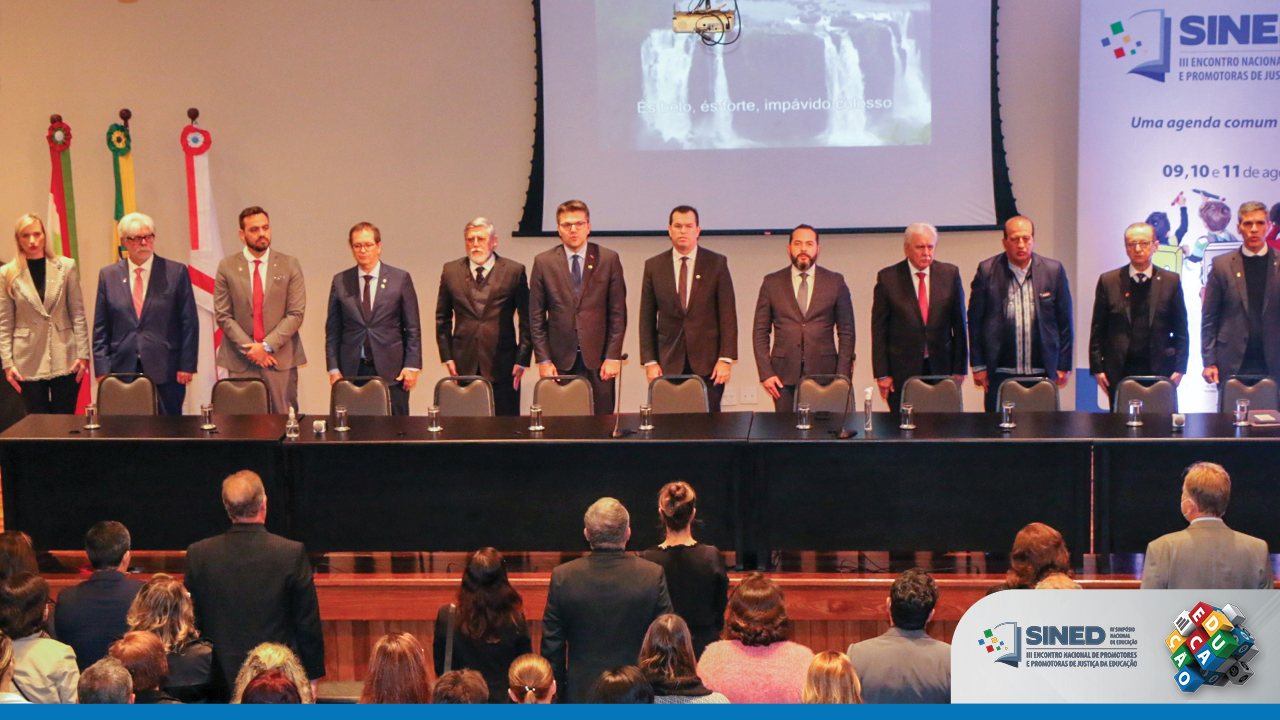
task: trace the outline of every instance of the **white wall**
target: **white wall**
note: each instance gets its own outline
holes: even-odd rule
[[[412,411],[422,414],[441,371],[435,349],[433,315],[440,266],[462,254],[462,226],[476,214],[493,218],[503,236],[498,252],[527,264],[553,240],[508,237],[523,209],[532,142],[535,80],[532,5],[524,0],[470,3],[387,0],[355,2],[337,0],[132,2],[7,0],[0,8],[0,156],[7,160],[0,182],[0,219],[46,210],[50,161],[44,137],[50,113],[60,113],[73,130],[72,154],[85,293],[92,298],[98,270],[109,261],[114,186],[104,132],[122,106],[131,109],[138,206],[158,221],[158,254],[186,261],[188,245],[184,161],[178,138],[189,106],[201,109],[200,125],[212,133],[211,170],[226,252],[237,252],[236,218],[240,208],[257,203],[271,211],[275,248],[300,257],[307,280],[309,310],[301,335],[312,362],[301,371],[301,405],[305,412],[324,412],[329,394],[323,359],[325,303],[332,275],[352,264],[345,233],[357,221],[369,220],[382,228],[385,261],[411,271],[421,296],[426,366]],[[1075,267],[1078,0],[1003,0],[1000,15],[1000,78],[1006,146],[1019,209],[1037,222],[1037,250]],[[820,263],[845,274],[853,293],[858,335],[856,387],[870,386],[870,308],[875,272],[902,258],[899,236],[827,236]],[[775,237],[708,237],[704,245],[729,255],[738,295],[740,351],[731,386],[758,387],[750,347],[751,316],[762,275],[786,265],[785,240]],[[633,411],[645,394],[635,330],[642,260],[670,246],[664,238],[608,238],[602,242],[620,253],[627,271],[630,315],[622,405]],[[939,259],[958,264],[968,279],[979,261],[1000,251],[999,232],[949,233],[939,241]],[[979,409],[981,397],[968,382],[965,406]],[[703,207],[705,229],[725,221]],[[1063,392],[1064,407],[1072,407],[1072,387]],[[762,392],[759,405],[736,409],[772,408]],[[589,187],[579,197],[591,203]]]

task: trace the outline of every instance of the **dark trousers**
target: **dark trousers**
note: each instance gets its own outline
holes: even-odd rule
[[[77,382],[75,373],[42,380],[29,380],[21,382],[22,394],[29,414],[75,414],[81,383]]]
[[[706,384],[708,395],[708,410],[711,412],[721,412],[721,403],[725,387],[724,383],[718,385],[714,383],[710,374],[700,376]],[[682,374],[691,375],[696,375],[687,359]]]
[[[512,378],[509,376],[505,378],[494,380],[493,385],[495,412],[496,416],[520,416],[520,391],[512,387]]]
[[[785,385],[780,388],[780,397],[773,400],[776,412],[794,412],[795,395],[796,385]],[[761,392],[764,392],[762,385]]]
[[[388,385],[393,416],[407,416],[409,412],[409,391],[404,388],[402,382],[388,382],[384,380]],[[377,376],[377,371],[372,363],[362,358],[357,371],[359,376],[366,377]]]
[[[895,413],[900,411],[902,389],[902,385],[907,381],[903,379],[903,383],[900,384],[895,381],[893,390],[888,394],[887,403],[891,411]],[[930,358],[924,358],[922,367],[919,375],[926,376],[934,374]],[[850,406],[855,411],[859,408]]]
[[[186,385],[175,381],[167,383],[156,383],[157,396],[159,413],[163,415],[182,415],[186,391]],[[139,374],[145,374],[140,359],[134,371]]]
[[[572,368],[562,374],[582,376],[591,383],[593,393],[594,415],[609,415],[614,413],[615,401],[615,384],[614,380],[605,381],[600,378],[599,367],[593,370],[586,367],[580,351]]]
[[[1005,380],[1016,377],[1049,377],[1050,381],[1057,378],[1050,377],[1044,373],[1023,375],[1003,373],[988,371],[988,378],[989,381],[987,390],[984,397],[984,408],[986,412],[996,412],[999,410],[998,405],[998,397],[999,387]]]

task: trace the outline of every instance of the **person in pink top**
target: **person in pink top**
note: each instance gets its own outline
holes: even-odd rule
[[[725,696],[733,703],[771,703],[798,704],[814,654],[809,648],[789,640],[790,628],[781,587],[760,573],[751,573],[743,579],[729,599],[722,639],[707,646],[698,664],[697,671],[706,687]]]

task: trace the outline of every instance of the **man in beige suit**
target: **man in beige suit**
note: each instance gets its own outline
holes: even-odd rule
[[[1164,589],[1272,589],[1273,575],[1266,541],[1228,529],[1221,518],[1230,501],[1231,481],[1226,469],[1214,463],[1200,462],[1189,467],[1184,474],[1180,510],[1190,524],[1187,529],[1160,537],[1148,545],[1140,587]]]
[[[307,362],[298,332],[303,321],[306,300],[303,274],[296,258],[272,250],[269,216],[263,208],[255,206],[241,211],[239,236],[246,246],[242,252],[226,257],[220,262],[216,276],[214,298],[216,322],[224,334],[216,355],[216,365],[227,369],[231,378],[260,378],[267,384],[273,413],[286,413],[290,407],[297,409],[297,367]]]

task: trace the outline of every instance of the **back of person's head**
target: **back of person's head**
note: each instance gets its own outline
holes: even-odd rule
[[[301,694],[298,687],[288,675],[279,669],[273,669],[262,672],[250,680],[243,691],[240,702],[244,704],[302,704]]]
[[[1156,238],[1159,240],[1166,238],[1170,230],[1170,222],[1167,214],[1162,211],[1154,211],[1148,215],[1144,222],[1153,228]]]
[[[678,615],[670,613],[660,616],[652,622],[647,631],[640,652],[638,666],[645,678],[654,686],[673,686],[699,680],[696,668],[697,662],[691,640],[691,634],[685,621]]]
[[[286,646],[275,643],[262,643],[251,650],[242,665],[237,675],[231,701],[233,703],[239,703],[245,689],[253,678],[269,670],[277,669],[282,671],[293,683],[297,689],[304,704],[312,704],[314,700],[306,673],[296,655]]]
[[[527,628],[520,594],[510,585],[502,555],[492,547],[486,547],[473,554],[469,559],[461,581],[455,615],[455,625],[462,633],[475,640],[489,640],[497,638],[503,629],[512,628],[522,632]]]
[[[259,475],[251,470],[243,470],[228,476],[222,483],[222,500],[229,518],[234,522],[243,522],[255,518],[259,513],[266,498],[264,486]]]
[[[1182,489],[1184,497],[1194,501],[1200,513],[1216,517],[1222,517],[1228,508],[1231,490],[1231,478],[1223,466],[1208,462],[1198,462],[1188,467],[1184,472]]]
[[[0,631],[14,640],[25,638],[41,631],[45,623],[49,596],[49,587],[47,581],[39,575],[27,571],[16,574],[0,586]]]
[[[764,646],[789,638],[790,624],[786,611],[783,591],[775,582],[758,572],[752,572],[745,577],[730,596],[727,607],[725,623],[721,636],[724,640],[737,640],[747,646]]]
[[[127,617],[129,630],[153,632],[163,643],[167,652],[175,651],[183,647],[191,640],[199,637],[199,631],[195,628],[193,608],[189,593],[181,582],[164,573],[157,573],[143,585],[131,604]]]
[[[655,695],[652,687],[638,667],[632,666],[620,666],[603,672],[592,687],[588,702],[595,704],[653,704]]]
[[[364,683],[360,699],[362,704],[422,704],[431,702],[431,690],[424,649],[414,635],[402,632],[386,634],[375,643],[369,665],[369,671]]]
[[[587,536],[592,548],[613,549],[625,548],[629,530],[629,513],[619,500],[609,497],[604,497],[592,504],[585,513],[584,520]]]
[[[487,684],[482,675],[474,670],[466,669],[451,671],[440,676],[433,691],[431,702],[435,704],[484,704],[488,702],[489,693]]]
[[[155,634],[145,631],[130,631],[109,647],[109,655],[116,658],[126,667],[133,679],[134,692],[138,693],[159,689],[168,677],[169,671],[166,651],[163,643]]]
[[[1054,573],[1047,576],[1036,585],[1034,589],[1057,589],[1078,590],[1082,588],[1076,581],[1064,574],[1060,573]]]
[[[38,565],[30,537],[20,531],[6,531],[0,534],[0,584],[19,573],[38,573]]]
[[[85,548],[90,564],[94,570],[114,569],[119,566],[130,549],[131,539],[129,531],[123,524],[113,521],[102,521],[91,527],[85,536]]]
[[[1032,588],[1047,575],[1054,573],[1062,573],[1072,577],[1073,573],[1070,564],[1070,556],[1063,537],[1059,531],[1043,523],[1033,522],[1024,527],[1016,536],[1010,559],[1010,567],[1006,574],[1006,584],[1012,589]]]
[[[132,677],[127,668],[117,659],[109,655],[92,664],[81,673],[78,683],[78,704],[128,704],[132,702],[134,693]]]
[[[893,583],[890,594],[890,613],[894,626],[904,630],[919,630],[925,627],[938,599],[938,592],[935,580],[926,572],[919,568],[912,568],[900,574]]]
[[[548,703],[553,699],[555,692],[555,680],[550,662],[537,653],[530,653],[518,657],[509,668],[508,677],[509,691],[512,701],[521,704],[537,704]]]
[[[1200,217],[1210,231],[1215,232],[1221,232],[1231,220],[1232,214],[1230,207],[1223,202],[1216,200],[1211,200],[1201,205],[1198,212]]]
[[[863,704],[860,681],[848,657],[843,653],[836,651],[826,651],[816,655],[809,665],[805,684],[802,693],[802,703],[807,704]]]
[[[664,528],[670,532],[679,532],[689,528],[696,509],[696,494],[694,490],[686,481],[675,481],[664,486],[659,494],[659,512]]]

